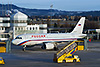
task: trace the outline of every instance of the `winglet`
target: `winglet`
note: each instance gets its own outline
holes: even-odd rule
[[[76,26],[71,33],[75,33],[82,34],[85,21],[85,17],[82,17],[79,21]]]

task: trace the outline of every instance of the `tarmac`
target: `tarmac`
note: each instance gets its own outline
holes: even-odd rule
[[[16,46],[12,45],[12,51],[9,53],[0,53],[0,57],[3,57],[5,60],[5,65],[0,65],[0,67],[100,67],[100,42],[89,42],[88,45],[88,49],[86,50],[80,51],[76,51],[75,54],[76,54],[81,58],[81,62],[79,63],[57,63],[53,62],[53,60],[54,54],[58,51],[50,50],[44,50],[39,47],[41,46],[30,47],[32,48],[27,48],[25,52],[23,50],[22,52],[22,47],[18,46]],[[60,47],[63,45],[61,44],[62,45],[58,47]]]

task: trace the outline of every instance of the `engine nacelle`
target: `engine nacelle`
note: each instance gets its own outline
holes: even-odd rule
[[[96,29],[96,32],[100,33],[100,29]]]
[[[54,49],[55,45],[52,43],[46,43],[44,44],[43,44],[42,48],[45,49]]]

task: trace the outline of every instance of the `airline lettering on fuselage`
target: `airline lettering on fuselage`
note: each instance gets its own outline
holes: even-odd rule
[[[37,38],[41,38],[46,36],[44,35],[32,35],[32,37]]]

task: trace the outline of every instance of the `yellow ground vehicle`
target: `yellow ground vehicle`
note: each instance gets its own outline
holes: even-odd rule
[[[85,41],[71,41],[69,42],[63,47],[58,51],[56,52],[58,53],[54,54],[54,58],[53,61],[59,63],[63,63],[64,60],[66,63],[69,62],[80,62],[80,58],[76,55],[72,55],[78,50],[84,50],[84,43],[83,42]],[[82,42],[82,43],[81,44],[81,42]]]
[[[5,53],[6,51],[6,42],[0,42],[0,53]]]
[[[4,60],[1,56],[0,59],[0,64],[5,64]]]
[[[78,55],[73,55],[65,58],[65,62],[80,62],[80,57],[79,59]]]

